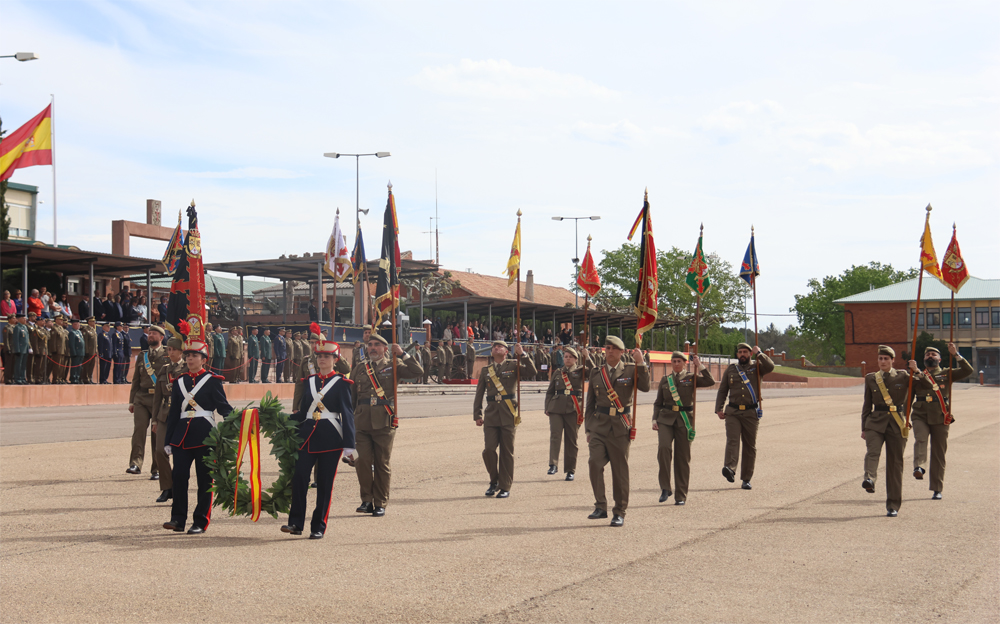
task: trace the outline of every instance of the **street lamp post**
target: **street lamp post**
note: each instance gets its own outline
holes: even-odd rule
[[[390,152],[383,151],[372,153],[363,153],[351,154],[332,152],[324,153],[324,157],[333,158],[339,158],[342,156],[352,156],[356,158],[356,237],[360,227],[360,215],[363,211],[367,216],[369,209],[361,210],[359,202],[359,161],[361,156],[374,156],[378,158],[382,158],[391,156]],[[355,318],[356,323],[358,318],[363,317],[364,309],[363,305],[359,303],[358,308],[358,314]],[[358,294],[358,287],[355,288],[356,301],[359,301]],[[334,314],[333,319],[335,320],[336,309],[333,310]],[[369,287],[366,282],[365,288]]]
[[[553,216],[552,220],[560,221],[567,220],[574,220],[575,224],[575,256],[572,260],[575,268],[576,277],[579,278],[579,262],[580,262],[578,250],[578,220],[590,220],[594,221],[602,219],[600,216],[578,217],[569,217]],[[575,307],[579,308],[578,301],[578,293],[579,287],[574,283]]]
[[[24,62],[38,59],[38,57],[35,53],[31,52],[21,52],[11,55],[4,55],[0,56],[0,58],[13,58],[19,61]]]

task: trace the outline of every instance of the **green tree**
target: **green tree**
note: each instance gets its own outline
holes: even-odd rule
[[[808,359],[818,364],[834,362],[834,355],[843,360],[845,356],[845,327],[843,307],[833,301],[875,288],[879,288],[917,277],[918,270],[914,268],[903,271],[896,270],[891,265],[872,262],[867,265],[855,265],[838,276],[828,276],[820,280],[815,278],[808,280],[809,294],[795,296],[796,304],[789,310],[798,316],[798,327],[794,332],[793,348],[801,350]]]

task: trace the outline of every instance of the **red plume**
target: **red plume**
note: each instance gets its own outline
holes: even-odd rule
[[[178,329],[181,334],[186,338],[190,334],[191,328],[187,321],[181,320],[178,324]]]
[[[323,336],[323,331],[321,327],[317,322],[312,322],[309,330],[311,334],[315,334]]]

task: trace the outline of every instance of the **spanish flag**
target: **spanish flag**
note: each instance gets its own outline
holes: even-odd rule
[[[51,105],[4,139],[0,145],[0,181],[10,178],[16,169],[26,167],[40,165],[52,165]]]

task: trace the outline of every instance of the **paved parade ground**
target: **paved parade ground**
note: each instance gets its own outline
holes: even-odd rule
[[[384,519],[358,514],[358,478],[345,466],[336,479],[327,535],[319,542],[278,532],[285,519],[229,517],[217,507],[206,535],[192,536],[162,530],[170,505],[156,504],[157,484],[148,480],[149,457],[142,476],[127,475],[131,418],[124,406],[3,410],[0,421],[0,618],[5,622],[583,622],[997,622],[1000,615],[1000,389],[957,384],[943,501],[931,501],[927,483],[911,477],[912,446],[907,446],[902,507],[898,519],[885,518],[885,481],[881,472],[874,496],[861,489],[865,446],[860,437],[861,387],[823,391],[773,391],[767,394],[752,492],[721,477],[725,427],[711,412],[715,389],[701,392],[687,506],[657,503],[656,433],[650,430],[652,393],[641,397],[639,436],[631,449],[631,498],[623,529],[586,519],[593,506],[583,434],[576,482],[547,474],[548,424],[538,396],[525,396],[524,421],[517,432],[515,482],[507,501],[483,497],[488,481],[481,459],[482,433],[471,420],[471,396],[404,397],[393,456],[392,495]],[[276,463],[267,460],[263,477],[266,486],[276,477]]]

